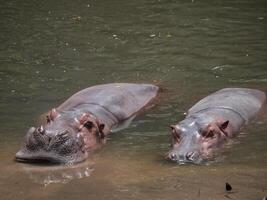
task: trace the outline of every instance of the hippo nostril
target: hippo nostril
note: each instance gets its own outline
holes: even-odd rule
[[[176,154],[172,153],[170,155],[170,159],[173,160],[177,160],[177,158]]]
[[[192,161],[195,154],[195,152],[188,152],[186,155],[186,159]]]
[[[43,135],[45,132],[45,128],[44,130],[43,126],[40,126],[40,127],[36,129],[37,133],[39,133]]]

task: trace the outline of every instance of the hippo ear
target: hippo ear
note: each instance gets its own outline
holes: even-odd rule
[[[99,127],[99,131],[102,132],[103,132],[105,125],[106,124],[100,124]]]
[[[220,129],[223,130],[224,130],[228,127],[229,121],[228,119],[227,121],[225,121],[221,124],[220,125]]]
[[[175,125],[171,125],[171,127],[170,125],[172,137],[174,141],[175,142],[179,142],[180,140],[180,132],[179,128]]]
[[[105,124],[101,124],[103,123],[99,124],[99,128],[98,126],[99,129],[100,137],[103,138],[105,137],[105,135],[103,131],[105,127]]]
[[[59,116],[60,115],[58,111],[57,112],[56,108],[53,108],[50,112],[48,116],[47,114],[47,123],[49,123]]]
[[[51,122],[51,119],[49,115],[47,115],[46,118],[46,122],[49,123]]]
[[[171,131],[173,135],[174,131],[175,133],[176,131],[175,125],[170,125]]]

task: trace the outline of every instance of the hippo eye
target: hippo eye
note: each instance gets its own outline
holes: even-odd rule
[[[90,121],[88,121],[86,122],[82,125],[88,129],[88,130],[92,129],[93,125],[94,124]]]

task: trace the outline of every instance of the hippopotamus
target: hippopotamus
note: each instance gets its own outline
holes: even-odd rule
[[[31,127],[28,131],[21,149],[16,153],[15,157],[17,161],[28,162],[46,161],[56,163],[75,163],[83,161],[89,156],[92,151],[98,149],[104,142],[108,134],[121,123],[130,118],[143,108],[155,98],[159,88],[156,86],[148,84],[114,83],[94,86],[81,90],[72,96],[59,106],[53,109],[47,114],[45,122],[37,128]]]
[[[223,146],[224,142],[238,133],[242,127],[253,119],[263,106],[266,96],[264,92],[255,89],[239,88],[225,88],[213,93],[199,101],[194,106],[190,108],[186,115],[185,119],[176,124],[170,126],[171,128],[172,148],[167,155],[167,159],[177,162],[180,164],[191,163],[199,164],[209,160],[212,156],[212,152],[217,148]]]

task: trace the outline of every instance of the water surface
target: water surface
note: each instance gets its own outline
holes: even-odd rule
[[[124,0],[96,0],[62,1],[11,0],[1,2],[0,7],[0,112],[0,159],[0,187],[1,199],[101,199],[217,199],[261,199],[267,195],[267,118],[265,113],[251,125],[244,129],[240,135],[229,142],[219,154],[218,160],[201,166],[191,165],[179,165],[165,161],[164,156],[169,149],[170,140],[169,125],[183,119],[183,113],[198,100],[212,92],[225,87],[244,87],[257,88],[266,91],[267,79],[267,3],[263,0],[218,0],[214,1],[186,0],[138,0],[134,1]],[[85,163],[69,167],[55,166],[29,165],[13,162],[14,154],[19,148],[27,129],[37,122],[37,117],[49,109],[58,105],[75,92],[89,86],[112,82],[154,83],[162,87],[163,91],[155,106],[139,115],[129,127],[112,135],[106,146]],[[225,193],[225,182],[230,183],[234,189],[231,193]]]

